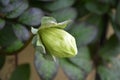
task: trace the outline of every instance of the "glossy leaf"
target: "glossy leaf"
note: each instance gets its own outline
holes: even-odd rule
[[[22,41],[27,41],[30,37],[30,33],[26,27],[22,25],[18,24],[14,24],[12,25],[13,29],[13,30],[18,39]]]
[[[108,60],[110,60],[112,56],[113,57],[118,56],[120,52],[120,43],[115,35],[113,35],[106,43],[101,49],[100,48],[99,54],[103,59],[107,61]]]
[[[50,11],[54,11],[57,10],[68,7],[72,6],[75,0],[56,0],[53,2],[45,4],[44,8],[45,8]]]
[[[96,2],[89,2],[85,4],[86,9],[93,13],[101,15],[107,12],[109,8],[109,5],[105,4],[101,4]]]
[[[104,20],[101,15],[100,15],[93,14],[89,16],[85,21],[90,24],[94,25],[97,29],[97,34],[96,39],[100,39],[101,36],[104,30]]]
[[[73,8],[65,8],[57,11],[55,11],[50,15],[53,17],[59,22],[60,22],[71,19],[72,20],[74,20],[77,16],[77,11]]]
[[[4,13],[8,13],[19,7],[21,4],[21,2],[24,0],[14,0],[12,1],[7,5],[1,8],[0,7],[0,12]]]
[[[0,4],[3,6],[9,5],[7,4],[11,1],[9,0],[0,0]]]
[[[13,10],[7,14],[7,17],[10,18],[15,18],[22,14],[28,7],[28,1],[26,0],[21,0],[18,5],[20,5]]]
[[[58,67],[58,63],[54,62],[55,61],[45,59],[44,57],[40,52],[36,51],[35,56],[35,64],[36,70],[40,76],[41,79],[44,80],[53,80],[55,77],[57,73]]]
[[[87,73],[89,73],[92,69],[92,63],[90,57],[90,53],[89,49],[85,46],[78,48],[78,53],[75,57],[68,59],[75,64],[77,66],[83,71]]]
[[[1,70],[4,65],[5,63],[5,56],[4,55],[0,55],[0,68]]]
[[[19,65],[13,72],[9,80],[30,80],[30,72],[31,74],[30,69],[30,65],[28,64],[21,64],[23,65]]]
[[[97,30],[95,26],[90,25],[86,23],[79,23],[81,24],[76,24],[72,26],[72,27],[69,31],[75,38],[78,46],[85,45],[86,45],[93,41],[95,38],[97,34]]]
[[[120,59],[118,58],[111,58],[111,60],[108,64],[99,66],[98,68],[98,72],[100,76],[101,80],[119,80],[120,78]]]
[[[112,5],[112,6],[116,6],[116,4],[117,0],[97,0],[100,2]]]
[[[85,75],[80,68],[76,66],[70,62],[66,59],[60,59],[60,63],[62,68],[63,69],[65,74],[67,75],[69,80],[84,80],[85,79]]]
[[[12,28],[11,27],[10,28],[11,24],[7,24],[0,32],[0,44],[2,47],[6,47],[10,45],[12,43],[17,39],[14,33]]]
[[[5,25],[5,20],[4,20],[0,18],[0,31]]]
[[[99,54],[101,56],[103,65],[102,63],[97,69],[97,71],[99,75],[101,80],[119,80],[120,78],[120,62],[119,64],[120,60],[119,56],[120,50],[120,43],[118,39],[114,34],[113,36],[111,36],[109,40],[106,41],[106,45],[105,43],[104,46],[100,49]]]
[[[13,31],[14,30],[10,27],[13,25],[7,24],[0,32],[0,44],[2,48],[5,52],[11,53],[18,50],[22,47],[23,47],[24,44],[19,40],[17,38]]]
[[[21,49],[22,48],[24,44],[19,40],[15,40],[17,41],[13,41],[15,42],[13,43],[6,48],[5,51],[6,52],[10,54],[11,53]]]
[[[27,25],[32,26],[40,25],[41,19],[42,16],[43,18],[43,13],[40,9],[36,8],[31,8],[29,9],[22,14],[19,19],[19,21]]]

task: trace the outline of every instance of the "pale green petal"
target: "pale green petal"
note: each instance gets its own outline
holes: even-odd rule
[[[72,22],[72,20],[68,20],[57,24],[55,27],[58,28],[64,29],[66,27],[68,27],[66,26]]]
[[[31,31],[33,34],[37,34],[38,30],[38,29],[31,27]]]
[[[56,20],[52,17],[45,17],[47,16],[43,17],[41,21],[41,25],[40,29],[45,28],[47,28],[57,25],[57,24]]]
[[[41,25],[40,29],[53,27],[57,28],[61,28],[62,29],[66,27],[67,27],[68,24],[72,22],[73,21],[69,20],[59,23],[57,23],[55,19],[51,17],[43,17],[41,21]]]
[[[41,40],[38,34],[37,35],[37,41],[36,46],[41,47],[42,48],[42,52],[46,54],[46,51],[44,45],[43,45]]]
[[[43,41],[44,45],[49,53],[52,55],[59,57],[72,57],[76,55],[77,53],[77,48],[75,38],[71,35],[65,31],[61,29],[53,28],[47,28],[49,29],[44,29],[39,31],[39,33],[41,36],[41,40]]]

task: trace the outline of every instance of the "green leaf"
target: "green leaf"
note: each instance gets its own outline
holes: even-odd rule
[[[52,12],[51,16],[55,18],[58,22],[61,22],[67,20],[71,19],[69,20],[74,20],[77,16],[77,12],[74,8],[68,7],[70,8],[66,8]]]
[[[13,10],[7,14],[7,18],[15,18],[22,14],[28,7],[28,1],[26,0],[21,0],[18,5],[20,5]]]
[[[37,8],[31,8],[29,9],[22,14],[19,19],[20,22],[27,25],[31,26],[35,26],[40,25],[41,19],[43,17],[43,13],[42,10],[41,10]]]
[[[96,39],[100,40],[98,39],[100,39],[102,34],[103,34],[104,26],[105,23],[104,20],[101,15],[91,14],[93,15],[91,15],[85,20],[86,22],[95,26],[96,26],[97,30],[97,34]]]
[[[119,56],[120,50],[120,43],[118,39],[115,35],[111,36],[110,39],[105,43],[107,44],[103,44],[105,45],[100,49],[99,54],[102,58],[103,64],[98,67],[97,70],[97,71],[100,76],[101,80],[119,80],[120,78],[120,62],[119,64],[120,60]]]
[[[3,55],[0,55],[0,70],[1,70],[5,63],[5,58],[7,58]]]
[[[19,65],[13,72],[9,80],[30,80],[30,65],[28,64],[21,64],[23,65]]]
[[[54,11],[60,9],[72,6],[75,0],[55,0],[55,1],[50,3],[46,3],[44,7],[45,8],[50,11]]]
[[[0,18],[0,31],[5,25],[5,20],[4,20]]]
[[[65,73],[68,77],[69,80],[85,80],[85,73],[83,73],[81,69],[70,62],[66,59],[60,59],[60,62],[61,66]]]
[[[86,9],[93,13],[100,15],[104,14],[105,13],[109,10],[109,5],[107,4],[101,4],[97,2],[87,2],[85,5]]]
[[[77,45],[79,46],[83,45],[87,45],[88,44],[94,40],[97,34],[97,30],[96,27],[85,23],[81,23],[79,24],[72,25],[74,26],[68,31],[75,37]]]
[[[24,44],[22,43],[23,42],[18,39],[17,38],[12,28],[12,25],[11,24],[7,24],[0,32],[0,44],[2,48],[4,51],[4,52],[11,53],[18,50],[22,47],[23,47]]]
[[[57,73],[58,67],[58,63],[57,62],[55,63],[54,61],[45,59],[44,57],[40,52],[36,51],[35,56],[35,65],[36,69],[39,74],[41,79],[44,80],[53,80],[55,77]]]
[[[3,6],[9,5],[7,4],[11,1],[9,0],[0,0],[0,4]]]
[[[9,54],[16,51],[21,49],[23,46],[24,45],[21,41],[17,40],[15,41],[14,42],[14,43],[8,46],[5,50],[5,52],[9,53]]]
[[[103,45],[99,52],[100,57],[102,58],[102,62],[103,64],[98,67],[97,70],[97,71],[100,76],[101,80],[119,80],[120,78],[120,62],[119,64],[120,60],[119,54],[120,52],[120,43],[118,39],[115,35],[112,35],[109,40],[106,41],[106,44]]]
[[[117,6],[116,14],[115,18],[117,19],[115,19],[117,24],[119,24],[120,27],[120,14],[119,16],[120,12],[120,0]]]
[[[22,1],[24,0],[14,0],[12,1],[7,5],[1,8],[0,9],[1,12],[6,14],[7,13],[8,13],[14,10],[20,6]]]
[[[115,35],[113,35],[106,43],[100,50],[99,53],[100,57],[101,56],[103,60],[109,61],[111,58],[111,57],[115,57],[119,55],[120,51],[120,43]]]
[[[112,6],[116,6],[117,0],[99,0],[100,2],[112,5]]]
[[[11,27],[12,25],[11,24],[7,24],[0,32],[0,44],[2,47],[6,47],[10,45],[12,43],[17,39],[14,33],[12,28]]]
[[[108,64],[99,66],[98,68],[98,72],[100,76],[101,80],[119,80],[120,78],[120,59],[118,58],[111,58],[111,60]]]
[[[89,49],[85,46],[78,48],[78,54],[74,57],[69,59],[70,61],[76,65],[83,71],[87,73],[89,73],[92,69],[92,63],[90,57],[90,53]]]
[[[27,41],[30,37],[30,33],[26,27],[20,24],[14,24],[12,25],[13,29],[13,30],[18,39],[22,41]]]

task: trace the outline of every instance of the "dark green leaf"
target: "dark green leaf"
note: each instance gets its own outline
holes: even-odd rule
[[[78,3],[76,9],[77,7],[78,15],[79,17],[77,18],[81,18],[82,16],[82,18],[87,15],[88,15],[89,11],[84,7],[83,3],[79,4],[81,3]]]
[[[15,40],[17,41],[13,41],[15,42],[13,43],[6,48],[5,51],[6,52],[10,54],[11,53],[15,51],[20,50],[23,46],[24,44],[19,40]]]
[[[114,57],[119,55],[120,51],[120,43],[115,35],[113,35],[106,43],[101,49],[100,48],[99,55],[105,60],[110,60],[111,57]]]
[[[77,16],[77,11],[73,8],[65,8],[57,11],[55,11],[50,15],[53,17],[59,22],[60,22],[70,19],[74,20]]]
[[[97,0],[103,3],[109,4],[113,6],[116,6],[117,0]]]
[[[11,29],[11,24],[7,24],[0,32],[0,44],[2,47],[6,47],[10,45],[12,43],[17,39],[14,33],[12,27]]]
[[[97,71],[100,76],[101,80],[119,80],[120,78],[120,59],[119,55],[120,51],[120,43],[118,39],[115,35],[111,36],[110,39],[105,43],[107,44],[103,44],[105,45],[100,49],[99,54],[102,58],[103,64],[98,67],[97,70]]]
[[[100,15],[93,14],[89,16],[86,20],[87,23],[94,25],[97,27],[97,32],[98,30],[97,34],[96,39],[99,39],[103,33],[104,28],[104,24],[105,24],[104,20],[101,15]]]
[[[5,62],[5,56],[4,55],[0,55],[0,68],[1,70]]]
[[[7,4],[11,1],[9,0],[0,0],[0,4],[4,6],[9,5]]]
[[[5,20],[1,19],[0,20],[0,29],[2,29],[5,25]]]
[[[101,80],[119,80],[120,78],[120,59],[118,58],[111,58],[111,60],[108,64],[99,66],[98,68],[98,72],[100,76]]]
[[[83,46],[83,47],[78,48],[78,53],[75,57],[71,58],[70,57],[70,61],[74,63],[76,65],[82,70],[87,73],[89,73],[92,69],[92,63],[90,57],[90,53],[88,49],[88,48]]]
[[[120,0],[117,6],[116,15],[116,20],[115,18],[117,25],[118,23],[120,27]]]
[[[75,0],[56,0],[53,2],[45,4],[45,6],[44,7],[49,10],[52,11],[53,11],[64,8],[72,6]]]
[[[17,39],[16,35],[15,35],[13,30],[11,26],[13,25],[7,24],[0,32],[0,45],[2,48],[2,49],[6,50],[4,51],[9,53],[19,50],[22,46],[23,48],[23,43],[19,40]]]
[[[89,2],[85,4],[86,9],[93,13],[101,15],[107,12],[109,8],[109,5],[107,4],[102,4],[95,2]]]
[[[35,0],[38,1],[42,1],[47,2],[56,1],[54,0]]]
[[[28,64],[23,64],[19,66],[15,69],[15,72],[14,70],[9,80],[30,80],[30,65]]]
[[[70,62],[66,59],[60,59],[60,63],[66,75],[68,76],[69,80],[85,80],[84,77],[85,79],[85,74],[83,73],[81,69],[78,69],[80,68],[76,66]]]
[[[13,32],[14,30],[15,34],[19,40],[24,41],[28,40],[30,37],[30,33],[25,26],[18,24],[13,24],[12,28],[13,26]]]
[[[35,56],[35,65],[36,69],[39,74],[41,79],[44,80],[53,80],[55,77],[57,73],[58,67],[58,63],[57,62],[55,63],[54,61],[45,59],[43,55],[44,54],[39,53],[41,52],[36,51]]]
[[[41,17],[43,17],[43,13],[40,9],[36,8],[31,8],[29,9],[22,14],[19,19],[19,21],[27,25],[34,26],[39,25],[41,21]]]
[[[7,13],[8,13],[19,7],[21,4],[21,2],[24,0],[14,0],[12,1],[7,5],[1,8],[0,7],[0,12]]]
[[[69,32],[75,37],[76,41],[78,46],[85,45],[86,45],[93,41],[95,38],[97,34],[97,30],[96,27],[85,23],[81,23],[79,24],[73,25]]]
[[[22,14],[28,7],[28,1],[26,0],[21,0],[18,5],[20,5],[13,10],[7,14],[7,17],[10,18],[15,18]]]

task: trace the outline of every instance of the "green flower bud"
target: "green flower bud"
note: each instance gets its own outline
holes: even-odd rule
[[[77,50],[76,43],[74,37],[67,32],[61,29],[55,28],[47,28],[43,29],[40,29],[38,32],[39,35],[43,43],[43,44],[48,52],[53,55],[59,57],[72,57],[76,55],[77,54]]]
[[[66,27],[69,22],[72,22],[69,20],[59,23],[57,23],[55,19],[51,17],[43,17],[41,21],[41,27],[39,29],[31,28],[32,33],[38,36],[35,37],[37,38],[32,41],[36,40],[37,41],[32,43],[35,43],[36,46],[42,47],[41,53],[45,53],[45,54],[47,53],[53,55],[51,56],[62,57],[72,57],[76,55],[77,53],[77,49],[76,42],[74,37],[64,30],[62,29]]]

